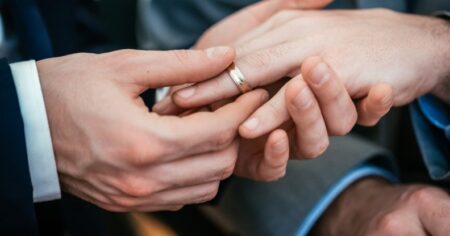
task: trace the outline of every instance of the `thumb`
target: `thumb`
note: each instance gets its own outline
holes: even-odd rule
[[[216,45],[222,45],[231,43],[237,40],[241,36],[258,26],[279,11],[286,9],[307,9],[323,7],[334,0],[267,0],[249,6],[229,16],[212,27],[199,39],[195,47],[196,48],[204,48],[205,45],[212,46],[211,41]]]
[[[121,74],[120,81],[128,85],[133,95],[137,96],[149,88],[155,88],[199,82],[216,76],[225,70],[231,64],[235,57],[235,50],[229,47],[224,46],[211,48],[204,50],[184,50],[162,51],[150,51],[130,50],[118,51],[114,53],[118,66],[117,70]]]

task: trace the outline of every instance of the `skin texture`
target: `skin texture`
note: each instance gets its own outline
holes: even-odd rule
[[[408,235],[427,235],[446,236],[450,231],[450,197],[447,193],[438,188],[418,184],[410,185],[402,185],[394,186],[380,179],[374,178],[366,178],[354,184],[343,192],[327,210],[315,226],[312,232],[312,235],[385,235],[397,235],[401,236]]]
[[[231,25],[242,23],[245,9],[210,29],[198,42],[199,48],[209,45],[228,44],[237,47],[237,64],[247,77],[249,83],[255,87],[261,87],[271,92],[271,99],[250,116],[247,123],[256,117],[259,121],[242,124],[239,130],[241,136],[248,139],[241,140],[241,149],[246,151],[239,155],[236,170],[246,169],[239,164],[259,163],[260,158],[251,158],[245,147],[251,147],[257,154],[263,150],[266,137],[283,128],[288,134],[291,152],[298,158],[312,158],[318,156],[327,148],[329,135],[344,135],[357,123],[371,127],[394,106],[406,104],[424,93],[433,92],[445,101],[446,93],[441,91],[449,84],[448,43],[450,34],[447,23],[438,19],[400,14],[384,10],[350,11],[284,11],[269,17],[257,27],[237,30],[235,35]],[[450,231],[449,203],[448,194],[437,188],[424,185],[413,185],[393,186],[381,180],[369,178],[356,183],[346,190],[321,218],[312,234],[323,235],[445,235]],[[199,106],[239,94],[238,90],[225,73],[216,78],[194,85],[195,90],[189,92],[192,96],[182,96],[183,90],[174,93],[164,101],[163,107],[169,107],[166,111]],[[266,165],[260,170],[277,172],[284,165],[281,161],[273,166]],[[258,177],[254,168],[249,168],[239,175]],[[212,36],[211,32],[218,34],[224,32],[235,37],[234,41],[229,37],[221,41],[220,36]],[[286,75],[293,79],[282,80]],[[155,110],[160,111],[158,104]],[[347,42],[352,42],[351,48]]]
[[[240,138],[240,145],[239,156],[234,174],[260,181],[272,181],[280,178],[284,176],[291,149],[296,149],[292,143],[294,140],[295,132],[292,131],[293,124],[288,122],[282,127],[276,129],[272,132],[255,139]],[[257,27],[283,9],[313,9],[325,6],[332,1],[328,0],[317,0],[313,1],[303,0],[286,0],[282,1],[274,0],[268,0],[250,6],[228,17],[209,29],[197,43],[195,48],[206,48],[214,45],[231,44],[238,39],[245,33],[252,29]],[[180,115],[187,110],[172,103],[172,95],[182,88],[190,86],[186,84],[172,87],[169,96],[164,99],[153,107],[153,111],[162,114]],[[265,88],[273,95],[284,85],[281,83],[275,83]],[[239,27],[235,27],[238,23]],[[227,103],[222,101],[219,103]]]
[[[177,210],[186,204],[206,202],[215,196],[220,181],[233,173],[240,143],[236,139],[239,125],[258,107],[269,98],[264,90],[256,90],[212,112],[203,111],[180,117],[159,115],[148,111],[139,95],[149,88],[196,82],[213,77],[225,69],[235,57],[234,50],[226,46],[209,50],[171,51],[166,52],[125,50],[102,54],[77,54],[40,61],[37,64],[47,111],[60,182],[63,190],[75,195],[105,209],[113,211],[142,211]]]
[[[240,128],[240,134],[246,138],[255,138],[270,132],[289,120],[295,122],[297,127],[312,126],[314,131],[307,135],[297,134],[296,149],[290,148],[298,158],[313,158],[319,156],[328,145],[328,136],[343,135],[349,132],[356,122],[369,126],[374,125],[391,107],[407,104],[417,97],[435,89],[440,82],[448,80],[449,70],[448,62],[450,30],[446,22],[435,18],[410,15],[377,9],[375,10],[329,11],[307,11],[289,10],[278,13],[253,30],[237,39],[233,45],[238,48],[236,64],[246,76],[249,84],[254,87],[262,87],[267,86],[285,76],[294,77],[275,96],[253,114]],[[183,108],[199,106],[239,94],[238,90],[225,72],[216,78],[182,89],[172,95],[172,102]],[[302,96],[305,103],[302,111],[293,111],[295,97],[300,91],[304,92]],[[326,79],[314,84],[314,77]],[[204,43],[210,35],[206,34],[200,41]],[[305,119],[296,119],[300,114],[307,115]],[[313,73],[316,68],[321,68],[321,73]],[[338,90],[327,96],[323,96],[334,89]]]

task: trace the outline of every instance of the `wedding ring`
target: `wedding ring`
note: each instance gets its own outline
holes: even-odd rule
[[[236,63],[232,63],[227,69],[227,71],[229,75],[232,80],[236,85],[239,89],[241,93],[246,93],[252,90],[251,86],[246,82],[246,78],[245,77],[238,67],[234,64]]]

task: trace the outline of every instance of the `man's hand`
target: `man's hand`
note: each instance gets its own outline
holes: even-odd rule
[[[438,188],[424,185],[407,185],[393,186],[380,179],[374,178],[368,178],[355,183],[342,193],[327,210],[316,224],[312,232],[313,235],[430,235],[442,236],[450,234],[450,199],[449,194]]]
[[[294,95],[300,94],[299,88],[309,85],[302,99],[312,112],[308,119],[315,122],[316,131],[307,132],[303,129],[305,137],[297,141],[297,157],[317,157],[328,146],[327,135],[345,135],[353,126],[357,120],[364,125],[374,125],[389,109],[392,104],[398,106],[410,102],[417,97],[434,89],[436,85],[450,74],[448,63],[450,31],[446,22],[436,18],[409,15],[383,10],[358,10],[356,11],[285,11],[275,15],[256,29],[237,40],[238,56],[236,62],[247,78],[247,82],[253,87],[265,86],[287,75],[295,78],[278,92],[269,102],[255,112],[240,129],[241,135],[247,138],[254,138],[272,131],[291,118],[295,121],[307,123],[302,116],[293,117],[294,110],[289,110],[288,102],[293,100]],[[171,98],[181,107],[195,107],[240,93],[227,74],[223,74],[217,78],[194,85],[176,92]],[[314,84],[312,71],[316,66],[330,70],[318,78],[326,78]],[[337,87],[333,94],[328,96],[323,91],[333,90],[332,84]],[[287,94],[287,86],[294,88]],[[333,107],[338,101],[341,105]],[[324,119],[317,118],[320,113]],[[318,59],[315,55],[320,55],[322,59]],[[309,139],[309,143],[300,141]],[[300,71],[305,72],[302,77]],[[314,95],[319,97],[316,101]]]
[[[381,83],[387,83],[393,86],[395,105],[403,105],[434,88],[438,82],[449,75],[448,58],[449,47],[447,43],[450,38],[450,29],[442,19],[396,13],[386,10],[319,11],[291,11],[278,13],[256,29],[239,39],[235,44],[238,49],[236,64],[246,76],[250,85],[256,87],[267,85],[287,75],[299,75],[300,67],[307,58],[320,55],[326,63],[334,69],[352,98],[364,98],[372,86]],[[183,107],[197,106],[211,103],[221,98],[237,95],[239,91],[225,72],[224,73],[217,78],[179,91],[173,95],[175,103]],[[221,89],[210,90],[218,84],[222,85]]]
[[[213,198],[217,191],[219,182],[233,173],[239,145],[235,138],[238,127],[251,113],[267,99],[267,93],[261,90],[250,93],[213,112],[200,112],[182,117],[162,116],[149,112],[139,95],[149,88],[198,82],[215,76],[224,70],[234,59],[234,51],[226,46],[202,51],[170,51],[166,52],[125,50],[102,54],[77,54],[40,61],[37,64],[46,106],[60,181],[64,190],[106,209],[114,211],[149,211],[178,209],[186,204],[203,202]]]

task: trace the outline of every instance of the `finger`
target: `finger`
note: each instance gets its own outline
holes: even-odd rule
[[[241,58],[237,59],[235,63],[246,77],[246,83],[254,88],[272,83],[298,69],[305,58],[314,52],[314,47],[304,47],[300,46],[299,42],[290,42],[250,54]],[[173,101],[178,105],[186,108],[202,106],[208,104],[237,95],[241,93],[226,71],[220,75],[214,78],[194,85],[176,92],[173,96]],[[306,41],[303,44],[308,45]]]
[[[148,198],[131,199],[135,204],[134,208],[138,209],[139,211],[143,211],[153,206],[158,205],[179,205],[194,204],[203,203],[211,200],[217,195],[219,186],[219,182],[214,182],[206,183],[194,186],[178,188],[160,192]]]
[[[290,116],[295,123],[296,137],[295,143],[297,158],[315,158],[325,151],[329,144],[328,136],[325,124],[318,104],[312,92],[303,80],[301,76],[297,76],[289,82],[286,88],[286,102]]]
[[[133,95],[138,95],[149,88],[155,88],[183,84],[197,82],[210,78],[218,74],[227,68],[234,59],[235,53],[231,47],[219,47],[211,48],[204,50],[185,50],[163,51],[122,50],[104,54],[105,60],[111,62],[111,66],[117,70],[118,80],[127,84]]]
[[[366,126],[373,126],[378,123],[381,118],[389,112],[392,107],[394,102],[393,99],[394,99],[393,90],[391,86],[387,84],[379,84],[372,87],[369,91],[368,95],[363,99],[357,103],[358,120],[358,124]]]
[[[255,111],[239,128],[239,132],[241,136],[248,139],[252,139],[263,135],[275,129],[289,119],[289,113],[286,106],[285,99],[285,92],[286,86],[283,86],[270,100]]]
[[[341,136],[349,133],[356,123],[357,117],[356,108],[350,96],[342,83],[338,79],[336,73],[319,57],[313,57],[306,60],[302,66],[302,75],[314,94],[317,101],[318,101],[321,111],[323,119],[324,118],[328,133],[328,135],[336,135]]]
[[[234,102],[226,105],[213,112],[198,112],[181,118],[173,117],[162,117],[157,125],[164,131],[168,141],[165,146],[167,147],[163,156],[170,160],[176,159],[183,156],[187,156],[220,150],[230,145],[236,136],[239,125],[252,113],[268,99],[268,95],[266,91],[262,90],[255,90],[241,96]]]
[[[435,195],[433,196],[430,194],[426,195],[422,194],[422,202],[419,206],[419,212],[420,220],[424,226],[427,231],[432,235],[447,235],[450,231],[450,199],[447,193],[437,190],[431,194]]]
[[[212,46],[210,42],[215,42],[215,45],[224,45],[232,43],[238,39],[242,35],[253,29],[268,19],[277,12],[283,9],[299,9],[318,8],[327,5],[331,0],[290,0],[286,1],[272,0],[268,1],[264,1],[248,6],[221,21],[209,29],[196,44],[195,48],[204,48],[205,45]]]
[[[264,158],[259,164],[257,168],[257,172],[259,175],[261,180],[269,181],[273,181],[278,179],[284,176],[286,172],[286,169],[289,158],[289,142],[287,134],[285,130],[279,129],[270,134],[265,146],[264,154]]]
[[[161,179],[162,190],[166,190],[180,187],[181,186],[192,186],[209,182],[218,181],[228,178],[233,173],[237,157],[239,144],[235,140],[230,146],[223,150],[216,152],[199,155],[185,158],[171,162],[160,164],[144,171],[151,175],[147,174],[148,178]],[[170,177],[161,178],[163,176],[171,176]]]

